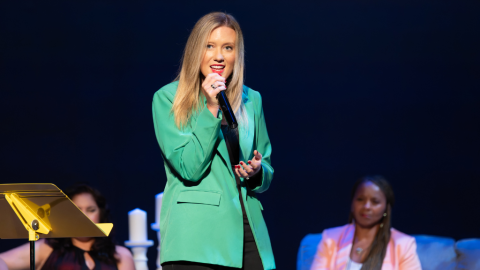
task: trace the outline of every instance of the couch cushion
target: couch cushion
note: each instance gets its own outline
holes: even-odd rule
[[[414,235],[417,245],[417,253],[419,257],[423,270],[454,270],[456,263],[456,255],[454,247],[455,243],[454,239],[450,238],[425,235]]]
[[[317,248],[322,238],[322,234],[320,233],[318,234],[309,234],[302,239],[299,250],[297,256],[297,270],[309,270],[313,261]]]
[[[457,252],[458,256],[457,263],[457,269],[480,269],[480,239],[463,239],[465,240],[460,240],[456,243],[455,248]]]

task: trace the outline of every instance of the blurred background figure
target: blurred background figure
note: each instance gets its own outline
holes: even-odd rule
[[[311,270],[329,269],[364,270],[396,269],[401,270],[417,270],[422,268],[416,250],[416,243],[414,238],[391,228],[391,218],[394,201],[394,193],[386,179],[381,176],[368,176],[358,180],[353,187],[351,195],[351,210],[348,225],[327,229],[323,232],[321,241],[318,247]]]
[[[36,269],[61,269],[78,270],[93,269],[112,270],[116,269],[121,270],[130,270],[135,269],[132,255],[128,249],[114,244],[112,233],[108,237],[90,238],[57,238],[41,239],[36,242],[35,253],[35,259]],[[99,191],[86,185],[80,184],[67,188],[64,192],[77,206],[81,211],[95,223],[109,223],[109,212],[105,198],[101,195]],[[30,269],[29,250],[30,247],[28,243],[0,254],[0,270],[4,270],[1,265],[4,261],[9,270],[15,270]]]

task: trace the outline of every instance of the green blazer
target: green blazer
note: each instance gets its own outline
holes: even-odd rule
[[[160,221],[161,241],[161,263],[171,261],[189,261],[241,268],[243,255],[243,219],[239,196],[229,158],[227,147],[221,131],[221,113],[217,118],[206,108],[192,116],[190,124],[183,130],[177,129],[171,110],[178,83],[174,82],[163,87],[155,93],[153,100],[153,113],[155,132],[163,157],[167,180],[163,198]],[[239,122],[240,161],[252,160],[254,150],[258,150],[263,155],[262,166],[262,184],[251,190],[246,187],[245,179],[241,179],[242,183],[241,193],[245,208],[263,264],[264,269],[275,269],[273,254],[267,228],[262,215],[263,208],[255,193],[267,191],[273,177],[273,169],[270,164],[271,146],[266,127],[260,94],[244,85],[243,90],[243,98],[248,118],[248,130]]]

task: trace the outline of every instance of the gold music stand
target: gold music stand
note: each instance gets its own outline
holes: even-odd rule
[[[113,223],[94,223],[57,187],[53,184],[48,184],[32,183],[30,184],[0,184],[0,216],[2,221],[0,223],[0,239],[21,239],[28,238],[30,242],[30,269],[35,270],[35,242],[41,238],[59,238],[82,237],[107,237],[113,227]]]

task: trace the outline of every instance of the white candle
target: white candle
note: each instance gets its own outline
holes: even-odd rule
[[[140,209],[136,208],[128,213],[129,217],[129,240],[132,242],[143,242],[147,241],[147,218],[146,212]]]
[[[155,198],[156,200],[156,210],[155,221],[158,227],[160,223],[161,205],[162,207],[163,192],[158,194],[157,194]]]

